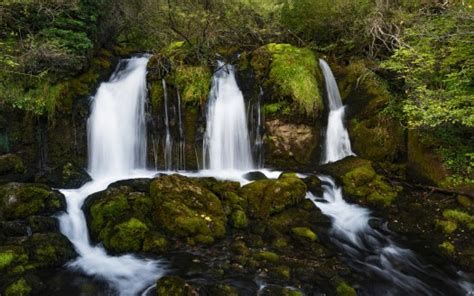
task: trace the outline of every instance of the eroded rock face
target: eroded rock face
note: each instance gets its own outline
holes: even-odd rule
[[[313,158],[319,153],[319,135],[314,127],[304,124],[285,123],[284,121],[277,119],[274,119],[266,121],[266,131],[265,142],[266,146],[265,153],[265,163],[270,166],[285,168],[295,166],[295,162],[304,165],[310,163]]]
[[[63,195],[44,185],[36,184],[8,183],[0,187],[0,291],[4,290],[6,295],[26,295],[33,290],[37,293],[41,292],[42,283],[33,273],[40,270],[60,267],[76,256],[72,244],[60,233],[58,222],[52,215],[66,209],[66,203]]]

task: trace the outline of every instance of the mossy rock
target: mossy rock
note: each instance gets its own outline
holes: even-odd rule
[[[192,295],[192,287],[187,284],[185,280],[179,277],[175,276],[165,276],[157,281],[156,294],[158,296],[185,296]]]
[[[235,228],[246,228],[248,225],[248,220],[246,215],[244,211],[242,210],[236,210],[232,213],[231,218],[232,226]]]
[[[205,287],[206,292],[210,295],[217,296],[238,296],[240,295],[236,288],[228,284],[223,283],[220,283],[211,285]]]
[[[325,165],[321,170],[339,179],[342,183],[345,195],[356,200],[378,208],[384,208],[390,206],[394,201],[398,195],[398,192],[401,191],[401,187],[393,186],[386,181],[384,177],[376,173],[370,161],[355,157],[346,157],[346,158],[337,162]]]
[[[25,242],[25,247],[28,251],[29,257],[29,262],[36,268],[48,268],[59,267],[76,256],[76,253],[71,243],[66,237],[59,233],[42,233],[40,234],[34,234]]]
[[[288,208],[296,205],[305,199],[307,188],[304,182],[295,175],[289,174],[291,175],[284,175],[275,180],[259,180],[244,186],[240,189],[239,194],[241,196],[248,200],[248,209],[251,216],[255,218],[265,219],[271,215],[279,213]]]
[[[346,283],[344,282],[342,282],[337,286],[336,291],[336,295],[339,296],[357,296],[355,289]]]
[[[449,173],[442,161],[442,156],[436,153],[434,147],[432,147],[425,141],[423,141],[423,137],[418,131],[410,130],[408,132],[407,146],[408,162],[408,168],[407,172],[410,177],[416,180],[427,182],[440,187],[445,187],[449,183],[447,180]]]
[[[33,215],[51,215],[59,211],[66,209],[66,202],[64,197],[61,193],[52,190],[47,186],[39,184],[8,183],[4,185],[0,186],[0,217],[3,217],[8,220],[19,219],[23,219]]]
[[[317,235],[310,229],[306,227],[293,227],[291,230],[291,231],[295,236],[300,237],[304,239],[306,239],[310,241],[316,241],[317,239]]]
[[[77,188],[92,180],[92,179],[85,169],[71,162],[67,162],[64,164],[59,166],[54,169],[47,171],[40,175],[35,178],[35,182],[45,183],[51,186],[58,188],[64,188],[68,189]]]
[[[23,161],[20,157],[14,154],[3,154],[5,155],[0,155],[0,176],[10,174],[19,174],[24,173],[25,169],[25,165],[24,167]]]
[[[8,285],[5,290],[5,296],[23,296],[30,295],[32,292],[32,286],[31,288],[25,279],[25,278],[22,277],[20,278],[14,282]]]
[[[15,246],[12,245],[8,246],[0,246],[0,270],[1,274],[6,275],[11,275],[20,274],[26,271],[27,265],[28,267],[29,258],[27,250],[21,246]]]
[[[119,224],[114,227],[114,232],[111,236],[109,241],[107,244],[110,250],[119,252],[138,251],[142,250],[143,243],[145,236],[149,229],[143,222],[136,218],[132,218],[127,221],[123,222]]]
[[[256,253],[254,257],[259,260],[263,260],[270,263],[278,263],[280,260],[280,256],[277,254],[273,252],[267,251],[261,251],[257,253]]]
[[[211,83],[211,72],[208,67],[200,66],[178,65],[171,72],[166,81],[170,83],[179,89],[182,101],[184,105],[204,106],[207,101]]]
[[[221,202],[216,195],[192,179],[177,175],[171,175],[158,178],[153,180],[150,185],[150,195],[153,201],[154,207],[153,215],[155,223],[157,223],[170,234],[177,237],[193,239],[211,242],[217,238],[221,238],[226,234],[225,226],[227,222],[227,218],[223,210]]]
[[[283,287],[274,285],[268,285],[261,290],[258,295],[265,296],[301,296],[305,295],[304,293],[296,289],[291,288],[287,287]]]
[[[288,97],[294,104],[296,113],[304,115],[311,118],[318,117],[324,108],[321,94],[318,85],[317,76],[319,76],[316,58],[313,52],[307,48],[300,48],[287,44],[281,44],[271,43],[261,47],[253,52],[251,63],[257,79],[263,82],[264,86],[272,90],[273,97],[282,100]]]
[[[368,119],[361,120],[353,119],[350,123],[349,128],[349,132],[351,136],[353,150],[359,156],[373,161],[382,162],[391,162],[403,160],[405,152],[405,141],[404,130],[397,121],[387,116],[380,115],[376,115]]]

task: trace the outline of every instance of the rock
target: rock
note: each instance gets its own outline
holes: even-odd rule
[[[28,238],[24,245],[28,252],[28,256],[30,264],[33,264],[35,268],[48,268],[59,267],[76,256],[76,253],[71,243],[66,237],[59,233],[37,233]]]
[[[217,284],[209,285],[205,287],[204,287],[206,291],[208,294],[206,295],[221,296],[238,296],[240,295],[236,288],[233,287],[228,284],[223,283],[219,283]]]
[[[248,226],[248,222],[247,217],[244,211],[240,210],[236,210],[232,213],[231,217],[231,221],[234,228],[245,228]]]
[[[322,196],[323,192],[323,190],[321,184],[321,180],[316,176],[312,175],[303,179],[303,181],[306,185],[308,190],[316,196]]]
[[[86,170],[79,166],[70,162],[66,162],[66,163],[51,170],[44,172],[36,177],[35,181],[40,183],[44,183],[57,188],[64,188],[69,189],[78,188],[88,182],[92,180]]]
[[[255,254],[255,258],[260,260],[264,260],[271,263],[277,263],[280,259],[280,258],[276,253],[268,251],[262,251]]]
[[[0,218],[3,217],[8,220],[23,219],[33,215],[51,215],[59,211],[66,209],[66,202],[64,197],[61,193],[52,190],[48,187],[44,185],[38,184],[9,183],[4,185],[0,186]]]
[[[252,181],[268,179],[266,176],[266,175],[259,171],[252,171],[254,172],[249,172],[243,175],[243,178],[248,179],[246,180]]]
[[[171,234],[178,237],[187,238],[201,242],[213,242],[216,238],[220,238],[224,236],[226,231],[225,227],[227,220],[220,201],[215,194],[200,185],[196,182],[188,178],[178,175],[172,175],[163,177],[153,180],[150,186],[150,196],[156,209],[153,214],[154,221]]]
[[[389,184],[384,177],[376,173],[370,161],[356,157],[347,157],[342,160],[329,164],[325,165],[320,169],[324,172],[336,177],[336,178],[342,182],[344,192],[347,197],[356,199],[357,201],[379,208],[384,208],[390,206],[398,195],[401,188]]]
[[[186,296],[193,295],[192,292],[193,290],[191,286],[186,283],[186,281],[179,277],[175,276],[164,276],[157,281],[156,296]]]
[[[317,240],[317,236],[313,231],[306,227],[293,227],[291,230],[293,234],[299,237],[306,239],[310,241],[314,241]]]
[[[268,285],[263,288],[258,295],[265,296],[303,296],[304,294],[296,289],[291,288],[287,287],[283,287],[274,285]]]
[[[7,175],[13,175],[20,174],[24,173],[25,169],[25,167],[23,163],[23,160],[18,156],[14,154],[2,154],[4,155],[0,155],[0,177]]]
[[[319,155],[319,132],[317,128],[313,126],[305,124],[297,124],[284,122],[283,120],[277,119],[270,119],[265,122],[266,133],[265,140],[265,163],[282,168],[294,168],[295,163],[306,165]]]
[[[342,282],[337,286],[336,291],[337,296],[357,296],[357,294],[354,288],[353,288],[346,283],[344,282]]]
[[[313,52],[306,48],[298,48],[288,44],[279,44],[271,43],[261,47],[253,52],[251,63],[255,73],[256,79],[272,93],[272,97],[276,98],[280,101],[287,98],[293,102],[292,106],[298,114],[313,118],[318,116],[324,108],[321,94],[318,86],[317,75],[320,79],[319,75],[316,58]]]
[[[5,290],[5,296],[23,296],[30,295],[32,291],[32,289],[28,284],[26,280],[22,277],[17,280],[8,286]]]
[[[243,186],[239,191],[239,195],[248,200],[248,207],[250,215],[255,218],[263,219],[267,218],[271,215],[279,213],[285,209],[294,206],[304,200],[306,195],[306,185],[295,175],[285,175],[275,180],[260,180]]]

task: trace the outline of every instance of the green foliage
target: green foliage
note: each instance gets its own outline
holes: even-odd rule
[[[472,80],[474,76],[474,63],[472,59],[474,55],[474,49],[472,45],[474,38],[470,33],[473,29],[472,21],[469,20],[468,12],[454,10],[440,15],[420,19],[418,23],[406,31],[405,38],[405,45],[395,51],[391,58],[382,64],[382,66],[399,74],[405,85],[407,99],[403,103],[403,108],[405,119],[410,127],[437,127],[447,124],[456,124],[468,127],[474,126],[474,103],[473,98],[474,88]]]

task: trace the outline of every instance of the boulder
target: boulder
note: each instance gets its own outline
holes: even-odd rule
[[[92,179],[85,169],[71,162],[66,162],[66,163],[55,168],[51,170],[46,171],[37,176],[35,181],[37,182],[44,183],[57,188],[64,188],[69,189],[78,188],[88,182],[92,180]]]
[[[359,202],[379,208],[384,208],[390,206],[394,201],[398,195],[398,192],[401,191],[401,187],[391,185],[383,176],[378,174],[372,166],[371,161],[356,157],[347,157],[339,161],[325,165],[321,169],[321,171],[337,178],[342,184],[345,196]]]
[[[307,188],[304,182],[294,174],[285,174],[274,180],[259,180],[244,186],[239,190],[239,195],[246,199],[248,203],[248,210],[250,215],[254,218],[265,219],[272,215],[279,213],[288,208],[296,205],[305,199]]]

